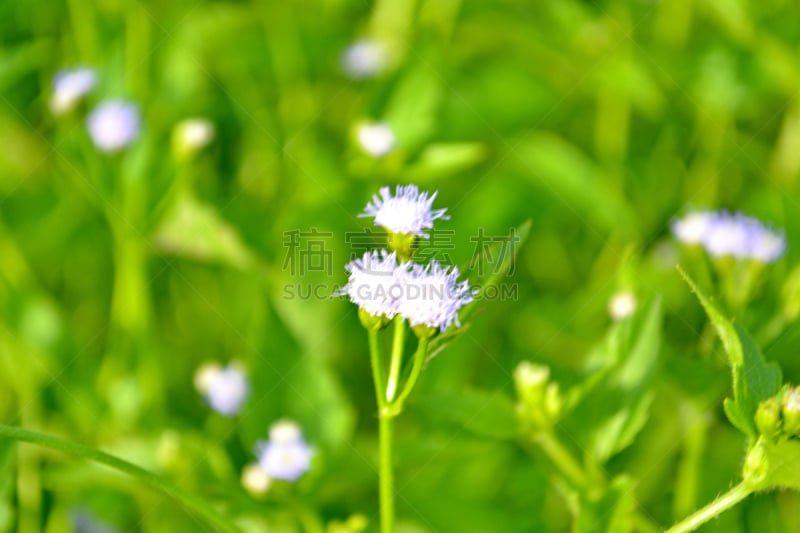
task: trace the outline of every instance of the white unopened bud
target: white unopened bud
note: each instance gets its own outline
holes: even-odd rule
[[[275,422],[271,425],[269,431],[269,437],[272,442],[279,444],[291,444],[297,442],[302,439],[302,432],[299,426],[293,421],[286,419]]]
[[[251,494],[255,496],[260,496],[266,493],[269,489],[271,485],[271,479],[265,471],[260,467],[258,463],[252,463],[247,465],[246,465],[242,473],[241,482],[244,488]]]
[[[358,126],[356,135],[359,145],[365,152],[374,157],[382,157],[388,154],[394,149],[396,142],[396,138],[394,133],[390,126],[386,123],[375,123],[365,122]]]
[[[200,366],[195,373],[194,378],[194,383],[196,390],[202,394],[206,394],[210,389],[214,381],[222,370],[222,366],[215,362],[209,362]]]
[[[631,292],[625,291],[616,294],[610,299],[608,311],[613,320],[621,320],[630,316],[635,312],[637,305],[637,301],[635,295]]]
[[[185,158],[195,154],[207,146],[213,141],[216,131],[213,123],[206,119],[202,118],[192,118],[181,121],[174,127],[172,141],[175,155],[180,158]]]

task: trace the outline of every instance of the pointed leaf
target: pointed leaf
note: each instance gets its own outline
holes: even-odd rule
[[[726,399],[724,406],[725,412],[732,424],[750,437],[755,438],[758,434],[754,421],[755,412],[760,402],[776,394],[780,387],[782,379],[780,367],[774,363],[767,363],[759,348],[743,328],[727,319],[723,315],[710,299],[703,294],[688,274],[679,267],[679,271],[699,300],[721,339],[731,365],[733,386],[733,399]]]

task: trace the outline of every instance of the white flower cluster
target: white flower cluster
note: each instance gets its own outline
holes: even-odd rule
[[[242,483],[250,491],[257,494],[262,494],[267,491],[273,480],[280,480],[292,482],[296,481],[310,469],[313,456],[313,449],[305,440],[299,426],[291,420],[281,420],[272,424],[269,430],[269,440],[257,442],[256,449],[257,462],[247,466],[244,470],[242,476]]]
[[[426,237],[424,230],[432,228],[435,219],[450,219],[446,214],[446,208],[440,209],[432,209],[432,204],[436,197],[436,192],[429,196],[427,192],[420,192],[416,185],[408,185],[404,186],[397,186],[393,197],[390,187],[381,187],[380,195],[373,195],[372,201],[366,206],[364,212],[358,217],[373,217],[376,225],[381,226],[393,233],[416,235]]]
[[[126,148],[139,138],[141,130],[141,114],[137,105],[131,101],[107,99],[100,102],[87,116],[86,127],[94,145],[103,152],[116,153]],[[98,74],[94,69],[83,67],[72,69],[65,69],[58,72],[53,79],[53,90],[49,104],[54,115],[64,115],[72,111],[94,89],[98,82]],[[179,156],[186,157],[200,150],[212,142],[215,134],[214,124],[202,117],[185,120],[177,124],[173,133],[173,143]]]
[[[713,257],[733,257],[737,259],[750,259],[765,263],[775,262],[783,256],[787,245],[785,235],[782,231],[771,229],[758,220],[740,213],[731,213],[720,209],[720,211],[698,211],[689,213],[682,218],[674,220],[672,224],[672,231],[676,238],[685,244],[700,245]]]
[[[225,416],[233,416],[238,413],[249,395],[249,382],[243,369],[238,364],[233,363],[223,367],[216,363],[206,363],[197,370],[194,380],[196,389],[202,394],[212,409]]]
[[[398,315],[408,320],[411,326],[423,326],[444,331],[454,323],[459,326],[458,311],[474,299],[467,281],[459,281],[459,271],[457,267],[444,266],[434,260],[425,265],[409,261],[400,261],[395,252],[381,250],[367,252],[360,258],[350,262],[345,268],[350,274],[347,284],[337,294],[349,296],[351,301],[372,316],[391,319]],[[396,187],[396,194],[392,196],[388,187],[381,188],[381,197],[375,196],[362,215],[375,217],[375,224],[383,227],[394,233],[414,236],[423,235],[423,230],[432,228],[434,219],[446,218],[445,209],[432,210],[432,204],[436,194],[420,193],[415,185]]]

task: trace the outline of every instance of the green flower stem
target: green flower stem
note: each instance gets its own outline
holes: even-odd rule
[[[535,443],[539,445],[548,458],[562,474],[586,494],[596,491],[604,491],[607,483],[604,477],[594,478],[589,475],[583,467],[563,445],[551,430],[545,430],[535,435],[533,439]],[[647,516],[639,511],[634,511],[632,518],[636,530],[651,533],[663,530]]]
[[[413,361],[411,370],[402,390],[393,404],[397,409],[398,413],[401,410],[404,402],[410,394],[417,382],[424,366],[427,355],[428,338],[421,338],[416,352],[413,357]]]
[[[393,463],[393,422],[394,414],[385,408],[380,410],[379,419],[379,481],[380,503],[381,533],[394,533],[394,486]]]
[[[89,2],[82,2],[79,0],[68,0],[69,14],[73,32],[72,32],[81,55],[81,60],[88,63],[94,63],[98,60],[97,47],[97,37],[95,17],[92,8],[93,3]]]
[[[240,530],[228,520],[212,509],[209,503],[181,489],[165,479],[147,470],[119,458],[81,444],[56,437],[30,431],[17,427],[0,424],[0,437],[33,444],[70,454],[105,465],[129,475],[137,480],[158,490],[170,497],[220,531],[238,533]]]
[[[684,441],[684,452],[680,461],[676,478],[676,486],[673,507],[673,518],[677,519],[686,515],[696,508],[697,502],[698,479],[700,474],[702,459],[706,446],[708,426],[708,422],[703,414],[695,412],[693,407],[689,407],[692,411],[687,435]]]
[[[404,346],[405,332],[405,321],[399,314],[394,320],[394,332],[388,380],[386,390],[386,399],[390,405],[393,401],[397,392]]]
[[[146,277],[147,261],[145,244],[134,236],[130,235],[117,235],[116,239],[114,256],[115,266],[114,285],[112,297],[112,316],[115,323],[124,331],[137,334],[141,334],[146,329],[150,314],[149,289]]]
[[[736,505],[756,490],[751,485],[746,482],[742,482],[704,507],[668,529],[666,533],[681,533],[695,530],[703,524]]]
[[[379,410],[382,410],[385,404],[384,395],[385,388],[384,383],[384,376],[383,363],[379,340],[377,331],[368,331],[371,361],[372,372],[377,403]]]
[[[576,461],[572,455],[553,434],[551,431],[543,431],[535,436],[534,440],[541,448],[550,461],[556,466],[561,473],[573,483],[580,488],[586,490],[590,488],[590,483],[589,479],[581,465]]]

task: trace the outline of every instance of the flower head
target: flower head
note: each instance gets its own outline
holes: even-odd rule
[[[459,272],[457,267],[444,267],[436,261],[432,261],[426,266],[414,263],[407,269],[400,273],[402,288],[398,309],[399,314],[408,320],[411,326],[423,326],[444,331],[452,324],[460,325],[458,318],[459,310],[474,299],[467,281],[458,282]]]
[[[238,365],[233,364],[223,367],[215,363],[209,363],[200,367],[195,375],[195,386],[205,397],[212,409],[225,416],[233,416],[237,414],[249,395],[249,382],[243,370]]]
[[[53,113],[57,115],[62,115],[72,110],[84,96],[90,92],[95,86],[97,82],[97,76],[94,70],[86,67],[82,67],[71,70],[62,70],[57,73],[53,80],[53,92],[50,102],[50,108]]]
[[[783,232],[771,229],[758,220],[740,213],[730,213],[726,211],[715,212],[695,212],[673,222],[672,230],[678,239],[688,244],[701,244],[708,253],[715,257],[733,257],[739,259],[750,259],[765,263],[777,261],[786,251],[786,240]]]
[[[394,197],[389,187],[381,187],[380,195],[373,195],[372,201],[366,206],[360,217],[373,217],[376,225],[381,226],[394,233],[427,236],[423,231],[433,227],[434,220],[450,218],[446,215],[446,208],[440,209],[432,209],[432,205],[437,195],[437,191],[429,196],[428,192],[420,192],[416,185],[396,186]]]
[[[380,74],[385,71],[388,65],[389,56],[387,47],[381,42],[369,39],[362,39],[356,41],[346,48],[342,54],[341,59],[341,65],[344,72],[351,78],[359,80],[372,78]]]
[[[350,300],[371,315],[377,317],[393,318],[397,313],[402,291],[400,273],[408,269],[407,264],[398,262],[396,254],[383,250],[364,253],[362,258],[351,261],[345,268],[350,274],[347,284],[337,294],[349,296]]]
[[[116,152],[126,147],[134,141],[140,133],[141,121],[138,108],[133,104],[126,101],[116,100],[104,101],[91,112],[87,119],[87,126],[91,137],[95,145],[101,150],[107,152]]]
[[[289,481],[295,481],[310,469],[313,450],[304,439],[302,434],[297,425],[289,421],[279,421],[270,428],[270,440],[257,443],[256,452],[259,466],[269,478]]]
[[[374,157],[383,157],[392,151],[395,147],[396,139],[394,132],[387,123],[374,123],[366,122],[359,125],[356,132],[357,139],[360,146],[365,152]]]

